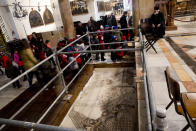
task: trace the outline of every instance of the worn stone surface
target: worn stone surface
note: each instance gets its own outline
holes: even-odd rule
[[[72,108],[65,118],[61,124],[62,127],[66,127],[78,129],[97,130],[106,131],[126,131],[135,130],[137,127],[137,112],[136,91],[134,81],[130,79],[132,76],[132,72],[131,68],[96,68],[91,79],[87,84],[83,91],[72,107]]]

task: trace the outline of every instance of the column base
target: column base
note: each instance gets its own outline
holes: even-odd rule
[[[166,31],[168,31],[177,30],[177,26],[175,25],[171,26],[166,26]]]

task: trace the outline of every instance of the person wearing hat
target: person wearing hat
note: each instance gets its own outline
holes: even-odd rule
[[[152,31],[152,33],[155,35],[156,35],[161,38],[165,35],[165,21],[163,13],[161,12],[160,11],[158,6],[155,6],[154,8],[154,12],[151,17],[150,20],[150,21],[152,28],[153,33]]]

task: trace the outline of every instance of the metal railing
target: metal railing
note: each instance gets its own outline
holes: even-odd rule
[[[53,130],[62,131],[60,130],[68,131],[72,131],[72,129],[64,128],[59,128],[59,127],[42,124],[39,124],[45,117],[61,97],[65,94],[69,87],[78,76],[83,70],[88,63],[92,60],[92,55],[88,59],[85,63],[80,69],[70,82],[66,85],[65,82],[64,78],[63,73],[67,68],[76,61],[76,59],[80,57],[82,53],[86,53],[88,54],[106,52],[114,52],[127,51],[131,52],[140,51],[143,55],[143,60],[144,68],[145,74],[144,72],[145,78],[145,87],[146,97],[147,101],[146,101],[148,113],[153,115],[147,115],[148,117],[148,129],[151,130],[152,128],[152,116],[153,118],[154,112],[153,101],[152,96],[152,92],[148,74],[148,71],[146,65],[145,53],[144,46],[144,40],[140,30],[140,32],[139,38],[140,36],[140,41],[139,41],[141,45],[139,48],[133,48],[117,49],[97,50],[92,50],[91,46],[98,46],[102,44],[91,44],[90,39],[90,35],[100,33],[100,31],[99,32],[88,32],[84,35],[69,44],[61,49],[57,51],[56,51],[50,56],[22,74],[9,82],[1,87],[0,90],[1,91],[6,88],[11,84],[18,80],[44,63],[54,57],[55,57],[57,65],[58,71],[58,73],[40,90],[26,103],[14,114],[8,119],[6,119],[0,118],[0,124],[5,124],[0,127],[0,131],[1,130],[6,126],[4,125],[11,125],[25,128],[45,130]],[[24,110],[36,97],[40,95],[42,91],[43,91],[53,82],[59,77],[61,77],[61,80],[63,84],[63,89],[61,92],[45,112],[39,119],[36,123],[13,120],[16,116]],[[88,37],[89,41],[89,46],[86,47],[83,51],[63,52],[64,50],[84,37]],[[60,67],[60,64],[58,59],[58,55],[61,54],[76,54],[74,53],[79,53],[79,55],[77,56],[63,68]],[[114,31],[121,30],[133,30],[133,28],[126,28],[128,29],[123,29],[111,30],[101,31],[102,32]],[[107,45],[122,43],[126,43],[124,42],[113,42],[111,43],[105,43],[103,44]],[[134,41],[127,41],[130,42],[136,42]]]
[[[139,30],[140,46],[142,46],[143,50],[141,52],[143,64],[143,74],[144,82],[145,96],[147,116],[147,120],[148,124],[147,122],[148,130],[150,131],[155,130],[153,123],[154,118],[156,113],[155,104],[153,99],[152,88],[150,79],[149,74],[148,67],[146,59],[146,52],[145,47],[144,36],[141,31],[141,27]]]

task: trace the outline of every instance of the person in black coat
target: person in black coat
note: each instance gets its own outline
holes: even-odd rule
[[[86,32],[86,28],[81,24],[83,23],[79,22],[77,27],[76,28],[76,35],[78,35],[83,36]]]
[[[111,15],[111,20],[112,26],[117,26],[116,18],[114,14],[112,12]]]
[[[87,30],[85,26],[83,26],[81,22],[79,22],[77,27],[76,28],[76,35],[78,35],[82,36],[86,34]],[[83,37],[83,38],[85,45],[88,45],[88,36],[87,36]]]
[[[165,35],[165,21],[164,16],[162,12],[161,13],[158,6],[154,8],[154,12],[151,17],[150,20],[150,21],[152,28],[153,34],[156,35],[161,38]]]
[[[20,73],[20,72],[18,68],[12,64],[12,62],[7,61],[7,67],[5,68],[5,72],[6,76],[12,80],[21,74]],[[13,88],[16,88],[14,87],[20,88],[21,86],[19,80],[17,80],[17,81],[13,83]]]
[[[128,28],[128,24],[127,17],[128,13],[125,11],[121,17],[119,22],[121,26],[121,30],[122,29]],[[122,33],[124,33],[122,34],[126,36],[127,39],[128,37],[128,30],[123,30]]]

